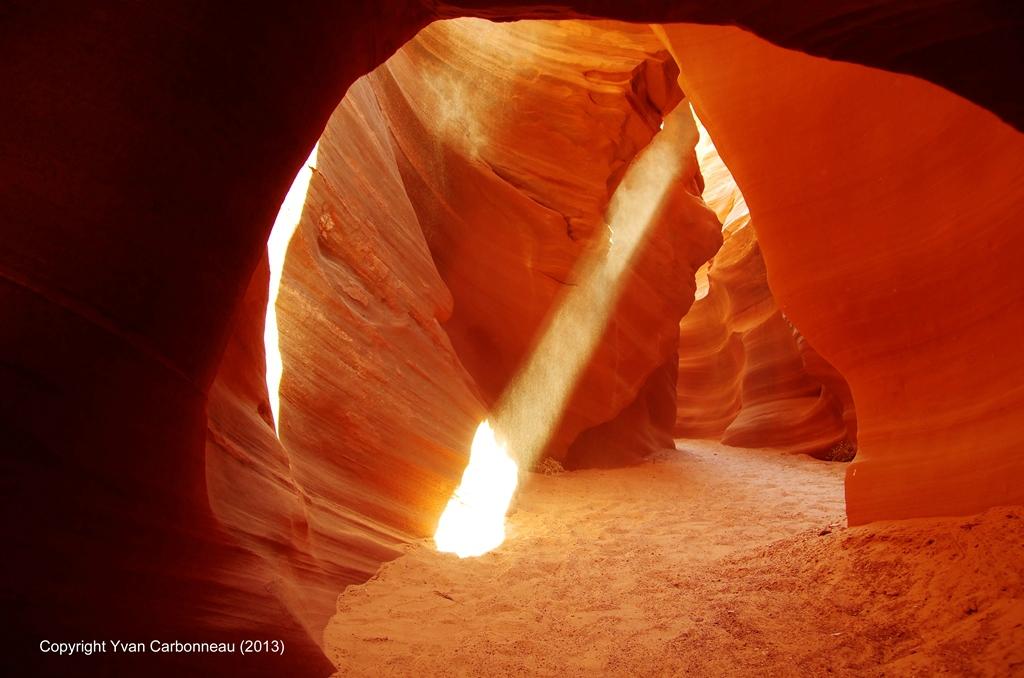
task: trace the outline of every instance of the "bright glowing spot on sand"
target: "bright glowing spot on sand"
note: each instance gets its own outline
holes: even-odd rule
[[[313,148],[309,157],[297,174],[282,204],[269,237],[267,246],[270,272],[269,291],[264,336],[266,363],[266,383],[276,431],[279,425],[279,391],[283,369],[280,351],[276,306],[287,248],[292,236],[300,221],[308,189],[317,160],[318,142]]]
[[[481,555],[499,546],[505,540],[505,517],[518,482],[518,465],[507,452],[504,443],[498,441],[487,420],[479,425],[472,443],[470,458],[460,484],[449,501],[440,519],[434,538],[438,551],[454,553],[461,558]]]

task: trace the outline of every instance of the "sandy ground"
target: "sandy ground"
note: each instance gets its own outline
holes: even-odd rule
[[[702,441],[678,441],[679,452],[667,452],[641,467],[529,476],[511,516],[505,545],[484,557],[463,559],[435,552],[429,539],[415,545],[364,585],[350,587],[339,597],[338,612],[325,631],[325,649],[342,675],[621,676],[652,675],[741,676],[1024,675],[1024,511],[1019,507],[994,509],[975,517],[902,521],[845,529],[842,483],[844,466],[765,450],[742,450]]]

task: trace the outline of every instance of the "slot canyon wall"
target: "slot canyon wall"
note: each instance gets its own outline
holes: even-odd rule
[[[282,364],[279,440],[274,431],[266,389],[263,336],[269,274],[261,268],[250,286],[209,398],[209,433],[207,441],[207,484],[213,513],[260,562],[249,580],[261,588],[267,586],[316,641],[333,610],[336,593],[348,583],[369,579],[381,562],[398,556],[400,543],[429,534],[462,469],[473,431],[484,410],[439,323],[451,313],[451,297],[435,269],[397,171],[385,121],[366,78],[352,86],[324,129],[300,221],[288,249],[277,305]]]
[[[236,675],[328,674],[332,667],[282,603],[288,587],[264,578],[277,567],[298,569],[293,581],[330,579],[343,567],[318,558],[334,549],[302,524],[309,517],[291,477],[267,478],[283,470],[283,457],[260,422],[261,387],[241,370],[222,386],[235,391],[253,438],[244,441],[259,459],[243,480],[296,519],[294,525],[271,521],[245,529],[278,559],[258,559],[229,521],[254,509],[218,502],[219,468],[208,469],[207,401],[217,369],[258,363],[255,325],[232,358],[224,348],[260,295],[254,279],[281,197],[346,90],[432,20],[468,14],[504,18],[615,18],[648,22],[692,21],[738,25],[787,48],[923,77],[994,112],[1019,130],[1024,122],[1022,100],[1005,75],[1022,72],[1020,20],[1015,7],[997,2],[921,2],[908,7],[858,1],[830,3],[744,3],[577,2],[561,4],[309,3],[246,8],[189,1],[170,6],[10,2],[0,23],[0,75],[6,99],[0,131],[0,309],[0,429],[4,442],[5,558],[2,597],[13,621],[8,661],[19,672],[53,673],[55,661],[36,652],[39,639],[146,635],[236,640],[239,635],[286,638],[287,656],[240,664],[231,657],[219,667]],[[848,248],[843,273],[855,273],[866,242],[883,235],[868,261],[889,257],[892,244],[950,242],[948,255],[899,277],[925,287],[928,316],[916,333],[876,331],[893,347],[902,339],[944,336],[952,326],[967,348],[959,357],[947,340],[934,383],[912,385],[916,408],[938,401],[937,416],[949,416],[960,393],[961,419],[978,422],[999,411],[1021,370],[1012,345],[977,339],[1018,336],[1019,280],[1010,267],[1022,245],[1007,216],[1019,212],[1019,168],[1006,158],[1020,137],[974,106],[942,91],[936,110],[958,113],[956,131],[980,123],[979,145],[931,144],[944,151],[941,163],[916,164],[920,176],[942,174],[936,194],[972,207],[970,220],[952,220],[912,190],[861,176],[862,215],[876,193],[900,195],[898,227],[878,234],[832,222],[787,225],[816,244],[827,235]],[[772,96],[736,97],[741,78],[718,71],[733,58],[702,64],[687,53],[696,73],[732,76],[689,89],[749,198],[779,304],[851,382],[861,416],[878,421],[905,394],[901,380],[886,382],[860,369],[855,379],[829,333],[794,310],[807,274],[776,284],[788,268],[808,273],[802,252],[789,259],[782,238],[772,238],[772,202],[758,181],[781,182],[796,202],[820,203],[832,195],[808,183],[807,167],[827,166],[840,154],[790,158],[794,147],[763,153],[749,168],[731,159],[752,143],[777,148],[807,130],[828,137],[820,119],[842,119],[843,108],[822,113],[806,82],[788,82],[789,108],[782,117],[746,118]],[[946,440],[938,427],[929,438],[914,427],[913,454],[899,454],[901,428],[874,428],[878,454],[866,451],[850,484],[854,519],[905,514],[909,503],[891,502],[909,476],[914,498],[932,490],[920,505],[929,512],[961,512],[1009,498],[1021,475],[1012,452],[1022,435],[1007,415]],[[217,657],[165,657],[144,667],[149,676],[218,671]],[[836,313],[877,304],[877,295],[860,296],[831,287],[828,298]],[[708,111],[727,92],[749,105],[742,111]],[[317,556],[290,550],[306,532]],[[958,362],[978,361],[975,377],[956,373]],[[862,84],[888,94],[893,80]],[[892,155],[911,152],[897,136]],[[959,476],[956,459],[976,462]],[[740,130],[748,124],[759,132],[752,141]],[[253,460],[221,459],[228,469]],[[776,60],[757,61],[758,74]],[[877,329],[889,318],[870,316]],[[766,179],[764,169],[786,169]],[[981,430],[978,446],[966,437]]]
[[[767,273],[744,197],[707,135],[703,132],[697,148],[706,185],[703,197],[722,222],[725,241],[718,253],[698,277],[702,282],[696,302],[680,324],[677,418],[674,432],[681,437],[710,438],[739,447],[773,447],[823,458],[849,457],[856,437],[856,419],[850,390],[842,376],[814,350],[781,313],[768,286]]]
[[[989,506],[1024,502],[1024,458],[1019,451],[1024,433],[1017,412],[1024,403],[1024,360],[1013,340],[1024,332],[1024,278],[1017,269],[1024,233],[1016,224],[1024,204],[1024,139],[1021,134],[979,107],[924,81],[780,50],[758,38],[732,28],[673,26],[660,29],[681,66],[680,80],[739,185],[750,208],[771,287],[783,313],[848,382],[856,406],[858,455],[847,471],[847,512],[851,525],[884,518],[973,513]]]
[[[674,61],[648,27],[577,22],[495,24],[480,20],[461,20],[432,24],[369,77],[385,111],[398,149],[398,163],[436,265],[454,297],[454,312],[444,326],[457,353],[491,406],[498,402],[535,347],[552,316],[578,284],[583,257],[602,256],[612,236],[604,214],[629,162],[657,133],[663,117],[681,101]],[[693,272],[713,254],[720,242],[714,218],[698,200],[676,200],[678,210],[653,229],[623,276],[622,289],[594,355],[587,362],[545,453],[573,467],[619,464],[671,445],[677,324],[693,297]],[[698,165],[691,157],[678,182],[669,191],[700,195]],[[689,132],[678,144],[678,155],[692,157],[697,132],[688,120]],[[602,444],[574,444],[579,435],[600,425]]]

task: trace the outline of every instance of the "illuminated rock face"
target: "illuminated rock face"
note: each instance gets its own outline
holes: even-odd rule
[[[732,446],[773,447],[820,456],[849,435],[843,419],[843,405],[819,379],[810,374],[801,352],[800,337],[778,310],[768,288],[763,263],[752,228],[745,227],[730,235],[710,266],[708,295],[694,303],[694,311],[682,319],[681,328],[678,418],[676,424],[676,435],[715,438]],[[830,366],[818,357],[814,367],[824,372]],[[841,384],[843,378],[832,370],[830,376]]]
[[[856,406],[859,452],[847,475],[848,516],[853,525],[883,518],[970,513],[988,506],[1024,502],[1024,426],[1018,413],[1024,404],[1024,364],[1016,338],[1024,336],[1024,278],[1019,271],[1024,234],[1018,223],[1024,206],[1024,137],[988,112],[924,81],[784,51],[733,28],[666,27],[668,40],[683,66],[681,81],[748,201],[773,292],[783,312],[848,381]]]
[[[292,470],[309,495],[312,508],[323,511],[323,548],[340,553],[371,553],[367,562],[350,564],[355,571],[368,572],[398,539],[432,532],[436,518],[463,467],[476,426],[485,416],[470,378],[462,368],[440,324],[451,312],[452,299],[434,266],[396,168],[389,133],[366,80],[354,84],[324,134],[301,223],[289,247],[278,304],[283,366],[280,436],[292,456]]]
[[[264,379],[263,332],[267,274],[263,263],[250,284],[209,398],[206,481],[212,513],[241,546],[234,566],[246,572],[231,585],[251,599],[239,627],[272,617],[317,641],[342,586],[366,579],[408,539],[429,535],[463,468],[475,427],[486,416],[482,401],[440,323],[450,318],[454,301],[433,262],[458,260],[436,241],[445,233],[422,229],[405,183],[411,173],[398,171],[406,157],[396,145],[412,127],[386,93],[384,73],[354,83],[324,131],[302,218],[289,248],[277,305],[282,361],[280,440],[274,435]],[[505,134],[504,166],[523,174],[524,189],[511,186],[458,143],[447,148],[449,168],[430,179],[461,177],[449,197],[469,215],[460,225],[468,242],[447,245],[467,259],[462,270],[485,288],[471,291],[503,300],[536,324],[562,288],[549,275],[571,280],[573,264],[588,247],[599,247],[607,236],[602,219],[606,202],[627,162],[657,129],[662,110],[679,101],[668,56],[645,27],[622,34],[634,44],[610,61],[619,70],[582,77],[580,64],[562,64],[553,85],[530,93],[534,109],[560,110],[564,119],[537,126],[532,156],[517,161],[516,138],[497,116],[481,116],[480,143]],[[644,348],[627,377],[631,381],[574,426],[570,439],[586,424],[602,424],[578,440],[579,449],[593,452],[590,463],[622,463],[624,449],[637,456],[666,443],[673,416],[675,325],[693,291],[683,279],[714,250],[717,224],[697,203],[684,206],[702,218],[703,237],[673,217],[652,230],[657,245],[638,254],[612,332],[626,337],[633,350]],[[567,23],[565,57],[596,37],[591,49],[616,42],[615,31]],[[559,147],[554,127],[577,115],[574,107],[590,98],[599,133],[585,126]],[[563,211],[573,211],[573,239],[561,218],[545,237],[553,210],[539,207],[529,182],[564,200]],[[507,340],[521,356],[533,330],[511,315]],[[402,64],[440,35],[453,39],[439,27],[403,49],[392,63]],[[568,176],[558,153],[583,153],[577,163],[590,173]],[[486,300],[470,297],[482,325],[500,321]],[[490,238],[518,241],[516,256],[481,246]],[[517,277],[536,292],[518,299],[509,285]],[[484,351],[471,332],[461,345],[470,357]],[[609,353],[601,358],[598,387],[612,375]],[[522,59],[529,40],[527,35],[503,59]],[[640,293],[650,299],[640,315],[626,315]],[[540,178],[528,169],[536,164],[560,175]],[[409,72],[405,86],[422,86],[430,81]],[[562,195],[559,180],[577,181],[576,191]],[[560,101],[566,81],[577,89],[573,99]],[[579,146],[593,132],[605,145]],[[647,318],[646,334],[634,327],[636,318]],[[433,127],[428,135],[445,141],[444,129]],[[521,86],[519,71],[504,87]],[[501,221],[481,217],[489,206]],[[274,600],[260,603],[269,586]],[[377,97],[390,106],[385,117]],[[491,201],[470,209],[484,195]],[[594,69],[605,64],[593,53]],[[696,164],[687,165],[694,181]],[[447,325],[457,337],[459,325]]]
[[[528,357],[564,295],[572,292],[582,255],[606,249],[612,235],[605,223],[605,209],[630,160],[658,131],[662,117],[680,101],[674,62],[648,27],[560,21],[498,25],[476,20],[461,20],[430,25],[370,78],[391,124],[407,189],[438,269],[453,294],[455,311],[444,326],[459,356],[481,388],[488,403],[495,404]],[[674,384],[663,368],[675,365],[677,323],[692,299],[693,271],[713,253],[719,237],[705,208],[693,199],[656,231],[623,277],[621,295],[599,348],[581,378],[546,453],[574,466],[621,463],[670,444]],[[602,424],[601,445],[571,445],[581,432]],[[696,163],[690,164],[689,177],[671,190],[698,195]],[[694,136],[678,152],[691,157]]]
[[[703,198],[721,220],[726,242],[707,267],[700,272],[698,298],[680,325],[679,367],[676,436],[718,439],[733,446],[774,447],[826,457],[837,443],[856,440],[855,417],[846,381],[829,363],[820,357],[780,312],[768,285],[766,271],[745,199],[708,136],[703,130],[697,151],[705,181]]]
[[[364,580],[406,540],[428,536],[462,469],[483,408],[439,324],[451,311],[451,298],[434,267],[401,182],[382,116],[366,79],[354,84],[324,130],[301,221],[289,247],[278,303],[283,372],[279,442],[271,426],[265,386],[262,339],[267,273],[262,268],[250,287],[210,397],[210,430],[207,446],[207,487],[215,514],[245,546],[259,556],[267,580],[276,582],[275,595],[316,637],[333,610],[333,597],[345,584]]]
[[[354,575],[344,567],[350,559],[324,558],[310,550],[308,513],[303,491],[293,477],[289,455],[274,432],[264,373],[263,332],[269,274],[265,258],[257,269],[245,295],[209,397],[206,448],[206,485],[211,511],[239,546],[227,571],[234,573],[221,585],[230,586],[243,601],[222,623],[229,633],[270,619],[293,631],[284,638],[301,646],[318,637],[316,630],[332,612],[331,594],[340,582]],[[266,600],[269,587],[272,599]]]
[[[716,286],[715,290],[696,302],[680,324],[680,332],[677,398],[677,409],[674,432],[678,437],[718,439],[739,412],[742,402],[740,397],[742,373],[745,357],[742,338],[731,330],[728,323],[729,307],[727,294]]]

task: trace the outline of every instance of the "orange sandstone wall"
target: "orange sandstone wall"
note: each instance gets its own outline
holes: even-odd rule
[[[853,525],[885,518],[971,513],[989,506],[1024,502],[1024,425],[1018,413],[1024,403],[1024,358],[1018,343],[1024,332],[1024,279],[1018,267],[1024,251],[1024,230],[1017,225],[1024,207],[1024,137],[987,111],[929,83],[859,66],[827,61],[776,47],[737,29],[677,25],[664,29],[681,69],[680,79],[747,199],[768,270],[769,282],[782,311],[847,380],[857,407],[859,454],[847,473],[848,518]]]
[[[678,436],[713,438],[735,446],[772,447],[828,458],[837,442],[855,440],[855,413],[844,378],[826,361],[820,357],[782,315],[769,288],[765,266],[744,197],[704,129],[696,148],[705,182],[702,197],[721,219],[725,242],[711,262],[698,273],[699,288],[694,306],[680,323],[679,380],[675,432]]]
[[[736,418],[728,425],[721,438],[724,444],[743,447],[777,447],[793,452],[824,456],[847,436],[841,406],[821,384],[808,375],[797,346],[797,339],[790,324],[776,311],[758,325],[744,332],[745,362],[741,393],[742,407]]]
[[[677,387],[677,411],[674,429],[675,436],[693,438],[719,438],[738,413],[742,404],[740,390],[745,357],[742,339],[728,326],[729,304],[727,293],[716,290],[697,300],[680,324],[679,357]]]
[[[564,22],[493,24],[475,19],[433,23],[371,76],[396,141],[403,177],[438,269],[454,296],[454,312],[444,325],[459,356],[481,388],[488,403],[495,404],[523,364],[564,294],[572,289],[581,255],[606,248],[611,235],[604,221],[606,207],[630,160],[657,134],[662,117],[680,101],[673,60],[648,27],[605,23]],[[573,466],[618,463],[670,444],[677,323],[692,298],[692,272],[712,254],[718,237],[710,214],[695,200],[658,231],[625,277],[622,299],[547,451]],[[597,425],[605,425],[599,444],[570,446],[580,433]],[[698,195],[696,162],[689,181],[672,189]]]
[[[833,387],[844,393],[845,380],[817,355],[781,314],[768,288],[763,260],[752,227],[742,227],[730,234],[709,267],[707,296],[697,300],[680,325],[680,352],[676,436],[717,438],[730,445],[750,447],[775,447],[824,457],[835,444],[855,436],[855,428],[848,430],[842,401],[833,392]],[[849,417],[855,422],[851,403]]]
[[[233,562],[218,573],[217,584],[232,592],[233,604],[224,608],[219,622],[229,632],[238,634],[255,625],[269,623],[292,631],[282,639],[297,646],[318,640],[325,620],[333,611],[333,600],[341,583],[361,574],[345,567],[352,558],[322,558],[311,549],[304,491],[293,478],[290,456],[275,435],[266,386],[263,330],[268,293],[269,271],[265,257],[255,272],[240,307],[218,374],[211,388],[207,407],[206,486],[211,511],[236,545]]]
[[[394,544],[408,537],[432,534],[436,520],[464,466],[475,428],[484,415],[472,381],[458,360],[440,324],[451,314],[452,299],[434,266],[396,168],[391,141],[375,97],[366,79],[355,82],[324,132],[301,221],[287,252],[278,305],[282,360],[280,437],[291,454],[293,474],[306,490],[311,511],[319,515],[312,527],[323,549],[364,559],[351,564],[358,572],[372,572],[384,555],[393,554]]]
[[[473,432],[484,411],[439,322],[451,312],[451,296],[437,274],[397,171],[389,137],[374,94],[364,78],[350,88],[321,137],[317,162],[300,223],[289,247],[277,305],[282,361],[280,441],[273,431],[264,378],[263,332],[268,277],[265,262],[250,285],[210,396],[207,447],[207,483],[212,511],[251,555],[243,585],[270,591],[317,643],[340,591],[349,583],[365,580],[407,540],[429,535],[463,468]]]
[[[427,178],[449,191],[463,230],[445,235],[446,222],[424,230],[407,185],[398,142],[417,130],[388,97],[385,76],[439,37],[455,41],[444,54],[462,54],[475,33],[439,24],[399,52],[381,72],[355,82],[326,125],[299,226],[289,246],[277,304],[282,360],[280,439],[274,433],[264,379],[263,330],[268,278],[264,261],[249,286],[209,397],[206,470],[212,512],[234,541],[243,577],[231,576],[220,582],[241,597],[270,592],[273,598],[241,605],[248,614],[294,628],[318,642],[338,592],[347,584],[365,580],[407,540],[429,535],[462,470],[476,424],[486,415],[482,398],[442,327],[457,307],[433,260],[451,269],[455,261],[478,287],[469,287],[461,322],[514,323],[504,339],[521,355],[532,339],[513,317],[497,317],[490,299],[501,299],[537,324],[571,278],[574,260],[604,238],[603,210],[619,174],[661,121],[651,96],[666,110],[679,100],[670,58],[646,27],[615,29],[568,23],[561,59],[537,60],[535,42],[559,35],[547,25],[527,31],[483,24],[493,35],[475,45],[511,43],[489,71],[500,101],[522,85],[523,68],[533,68],[547,84],[532,91],[522,117],[510,121],[487,109],[465,109],[459,122],[479,124],[474,143],[499,148],[501,163],[527,178],[516,188],[445,135],[452,130],[435,119],[441,103],[455,103],[447,61],[439,64],[442,86],[415,68],[404,73],[405,88],[446,87],[423,113],[425,141],[442,140],[453,159]],[[694,290],[675,278],[691,273],[713,250],[719,232],[711,214],[694,199],[674,202],[654,230],[655,243],[636,258],[612,328],[616,351],[596,361],[599,387],[616,374],[612,361],[627,365],[631,391],[618,385],[611,404],[598,399],[603,393],[581,389],[578,398],[594,427],[577,438],[569,454],[581,464],[617,464],[668,443],[674,413],[676,321]],[[563,118],[542,125],[531,155],[518,155],[514,125],[540,110],[561,111]],[[576,130],[577,139],[563,137],[578,103],[592,99],[590,114],[600,122],[604,146],[579,146],[593,129]],[[548,192],[573,217],[559,218],[551,237],[540,237],[553,210],[540,207],[529,182]],[[567,174],[558,153],[578,152],[588,173]],[[544,286],[545,294],[518,296],[509,278]],[[446,322],[470,358],[487,348],[452,330],[460,325]],[[635,42],[609,58],[593,51],[618,42],[619,35]],[[699,193],[696,160],[691,160],[685,196]],[[477,83],[480,53],[459,62]],[[226,628],[244,628],[260,620],[227,618]],[[518,249],[486,247],[491,240],[518,242]],[[697,137],[692,123],[682,138],[691,148]],[[579,89],[573,99],[562,101],[566,82]],[[561,442],[566,448],[584,424],[579,423]],[[562,181],[577,182],[575,192],[558,191]],[[534,271],[547,251],[551,260],[542,271]],[[548,267],[567,283],[551,282]],[[499,218],[484,219],[486,207]]]

